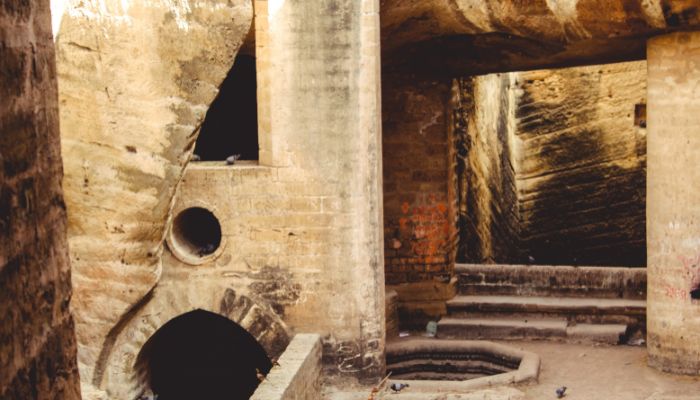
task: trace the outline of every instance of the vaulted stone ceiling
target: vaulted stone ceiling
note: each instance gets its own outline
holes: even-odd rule
[[[646,38],[660,33],[700,27],[700,0],[426,0],[381,0],[382,47],[384,72],[413,72],[442,76],[457,76],[548,67],[594,64],[641,59],[645,58]]]

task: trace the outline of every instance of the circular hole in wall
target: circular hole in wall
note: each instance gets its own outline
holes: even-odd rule
[[[182,210],[175,218],[172,224],[169,244],[174,253],[185,261],[204,258],[214,253],[221,246],[222,236],[221,227],[219,221],[211,211],[201,207],[193,207]]]

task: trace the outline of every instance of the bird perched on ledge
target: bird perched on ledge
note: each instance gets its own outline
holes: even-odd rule
[[[233,165],[241,156],[241,154],[234,154],[236,155],[232,155],[226,158],[226,164],[229,165]]]
[[[393,393],[397,393],[410,386],[408,385],[410,384],[398,383],[392,383],[390,386],[390,388],[395,392]]]

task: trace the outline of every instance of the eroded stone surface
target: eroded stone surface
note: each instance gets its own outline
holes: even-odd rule
[[[656,38],[649,43],[649,89],[648,122],[649,129],[647,189],[648,269],[648,347],[650,364],[665,371],[696,375],[700,373],[700,300],[692,298],[691,292],[700,286],[700,255],[698,249],[700,234],[698,227],[700,211],[697,188],[700,178],[697,167],[700,157],[696,150],[700,144],[697,133],[700,128],[700,100],[697,89],[700,84],[700,32],[673,34]]]
[[[134,310],[127,323],[118,326],[108,338],[95,370],[94,385],[103,388],[111,399],[132,398],[139,394],[141,387],[134,369],[138,354],[146,342],[159,328],[172,319],[187,312],[199,309],[216,313],[231,319],[249,332],[263,347],[270,358],[276,359],[286,347],[290,339],[287,326],[271,309],[262,304],[257,304],[251,299],[252,295],[237,285],[233,279],[205,279],[191,280],[187,283],[166,278],[151,294],[147,302]]]
[[[71,275],[66,236],[66,215],[61,184],[62,173],[57,102],[56,74],[49,7],[46,1],[8,1],[0,2],[0,127],[0,399],[80,399],[74,325],[68,306],[71,298]]]
[[[646,122],[641,114],[636,119],[634,114],[646,108],[646,61],[605,65],[514,73],[517,98],[515,118],[518,151],[514,157],[518,192],[517,198],[523,263],[531,256],[537,264],[549,265],[646,266],[645,191],[646,167]]]
[[[644,58],[646,38],[667,29],[685,29],[698,25],[700,4],[697,0],[672,1],[668,0],[560,0],[517,1],[513,0],[429,0],[383,0],[382,5],[382,44],[388,70],[409,70],[431,75],[455,76],[566,65],[595,64]]]
[[[75,295],[73,305],[76,315],[82,381],[92,381],[95,364],[110,331],[123,315],[150,291],[159,279],[163,238],[172,198],[197,134],[197,128],[232,63],[235,55],[249,29],[252,18],[252,4],[248,1],[194,3],[184,2],[145,2],[95,1],[69,3],[61,25],[57,43],[63,149],[66,175],[64,183],[69,214],[69,240],[74,271]]]

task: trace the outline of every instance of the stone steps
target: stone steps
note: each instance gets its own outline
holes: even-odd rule
[[[447,302],[447,316],[438,321],[438,337],[458,339],[517,340],[550,340],[583,343],[598,343],[614,345],[626,341],[629,336],[644,329],[646,307],[645,300],[596,298],[533,296],[506,296],[459,295]]]
[[[479,264],[456,264],[455,271],[458,278],[457,289],[459,295],[498,295],[545,296],[596,298],[620,298],[642,300],[646,299],[646,268],[606,267],[564,266]]]
[[[476,340],[548,340],[587,343],[617,344],[644,333],[646,318],[646,270],[641,268],[552,266],[530,265],[494,265],[456,264],[457,296],[446,302],[446,315],[438,323],[438,338]]]
[[[489,316],[506,314],[517,317],[532,315],[537,316],[551,316],[564,317],[571,322],[596,322],[600,323],[636,321],[645,319],[646,302],[642,300],[586,298],[531,296],[492,296],[470,295],[459,295],[446,302],[448,315],[454,317],[479,317],[485,315]]]
[[[448,339],[487,340],[552,340],[585,343],[619,344],[624,340],[627,329],[627,324],[576,324],[570,325],[566,318],[511,318],[507,317],[499,318],[472,318],[468,319],[445,317],[438,322],[438,337]]]

